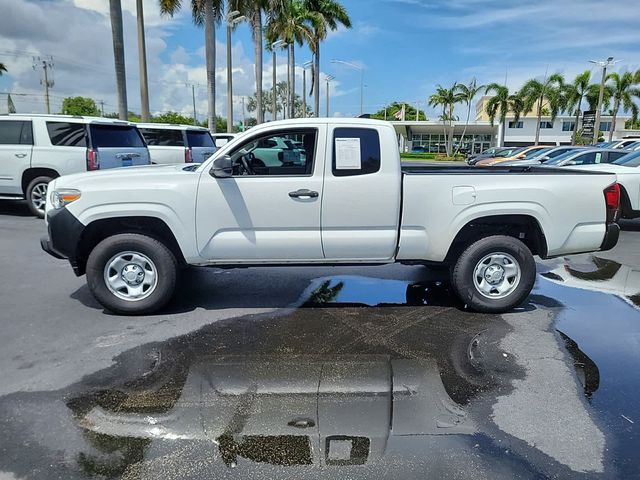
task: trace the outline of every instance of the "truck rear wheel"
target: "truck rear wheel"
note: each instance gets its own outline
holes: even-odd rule
[[[92,251],[87,261],[86,272],[88,286],[95,298],[107,309],[115,313],[129,315],[149,314],[161,309],[172,297],[176,287],[178,266],[175,256],[164,244],[153,238],[139,234],[118,234],[101,241]]]
[[[479,312],[494,313],[500,313],[508,311],[520,305],[529,295],[533,287],[535,280],[536,268],[532,253],[524,243],[512,237],[498,235],[484,238],[475,242],[466,248],[460,256],[452,271],[451,278],[454,289],[462,301],[472,309]]]

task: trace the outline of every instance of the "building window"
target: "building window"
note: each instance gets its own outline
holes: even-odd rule
[[[508,128],[513,129],[522,129],[523,127],[523,121],[516,121],[518,122],[513,121],[509,121],[508,124]]]
[[[575,129],[575,121],[563,121],[562,126],[562,131],[574,131]]]
[[[553,122],[547,121],[541,121],[540,124],[540,128],[543,129],[552,129],[553,127]]]
[[[612,122],[608,121],[609,122],[600,122],[600,131],[607,132],[611,130]]]

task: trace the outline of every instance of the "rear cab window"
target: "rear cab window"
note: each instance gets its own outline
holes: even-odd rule
[[[52,145],[57,146],[86,147],[86,126],[82,123],[58,122],[46,122],[47,131]]]
[[[145,148],[146,146],[142,136],[136,127],[127,125],[123,126],[117,125],[106,125],[90,124],[91,140],[92,148],[107,148],[132,147]]]
[[[148,146],[166,146],[185,147],[185,142],[183,132],[182,130],[173,129],[145,128],[139,128]]]
[[[190,147],[211,147],[216,148],[212,137],[207,131],[187,130],[186,133],[188,145]]]
[[[30,121],[6,120],[8,121],[0,121],[0,145],[33,145],[32,125]]]
[[[369,128],[335,128],[333,137],[332,174],[337,177],[342,176],[349,176],[371,174],[379,171],[381,163],[381,154],[379,134],[377,130]]]

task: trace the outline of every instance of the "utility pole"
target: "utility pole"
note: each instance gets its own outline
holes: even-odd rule
[[[55,83],[53,80],[53,78],[49,79],[49,70],[52,70],[54,65],[53,63],[53,59],[50,55],[48,58],[43,59],[39,57],[33,57],[33,68],[34,70],[41,67],[43,70],[43,79],[41,79],[41,83],[44,87],[45,91],[45,100],[46,114],[51,114],[50,110],[49,89],[53,87]]]
[[[308,114],[307,113],[306,88],[306,69],[312,67],[313,67],[313,61],[307,61],[302,65],[303,71],[303,90],[302,94],[303,106],[303,118],[307,118]]]
[[[138,51],[140,71],[141,112],[141,118],[142,122],[150,122],[148,82],[146,54],[146,45],[144,23],[143,0],[136,0],[137,25],[138,47]]]
[[[233,80],[232,63],[232,29],[239,23],[245,20],[246,16],[240,16],[240,12],[236,10],[232,11],[229,11],[226,18],[227,26],[227,43],[226,47],[227,53],[227,133],[233,133],[233,88],[232,84]]]
[[[104,100],[99,100],[98,104],[99,103],[101,107],[101,116],[104,117],[104,102],[105,104]]]
[[[197,125],[197,116],[196,109],[195,90],[195,85],[193,84],[191,85],[192,89],[192,93],[193,109],[193,118],[194,126]]]
[[[286,44],[283,40],[279,40],[272,43],[271,48],[273,52],[273,66],[272,70],[273,75],[272,92],[272,121],[278,120],[277,119],[277,65],[276,48],[280,46],[285,48]]]
[[[327,75],[326,80],[326,117],[329,117],[330,109],[330,83],[335,77],[331,75]]]
[[[601,114],[606,76],[607,67],[616,63],[613,57],[609,57],[603,61],[598,61],[590,60],[589,62],[597,65],[602,68],[602,76],[600,86],[595,122],[594,127],[593,140],[593,144],[597,144],[600,128]],[[611,134],[612,137],[612,131]]]

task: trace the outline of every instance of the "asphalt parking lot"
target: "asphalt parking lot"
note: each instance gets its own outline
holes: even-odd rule
[[[640,403],[640,222],[626,222],[618,246],[609,252],[538,262],[538,280],[528,303],[506,316],[473,314],[457,303],[437,274],[424,267],[393,266],[358,268],[193,269],[186,274],[176,300],[160,315],[132,318],[107,314],[92,298],[82,278],[76,278],[65,261],[55,260],[39,249],[45,223],[31,217],[21,203],[0,204],[0,343],[0,479],[145,478],[561,478],[638,478]]]

